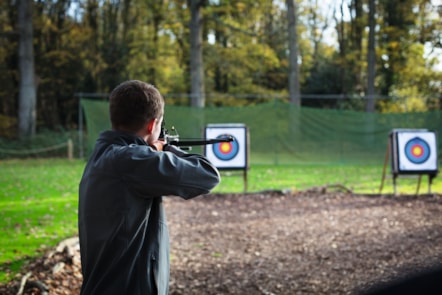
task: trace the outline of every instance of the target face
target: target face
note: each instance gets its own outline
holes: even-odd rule
[[[431,154],[431,151],[429,146],[427,142],[421,138],[417,137],[415,137],[407,142],[405,145],[405,150],[404,150],[406,158],[411,162],[415,164],[421,164],[427,161]]]
[[[244,124],[210,124],[206,126],[205,135],[206,139],[217,138],[232,137],[234,140],[230,142],[223,142],[205,146],[205,155],[218,169],[245,169],[248,167],[247,158],[247,129]]]
[[[438,170],[437,151],[437,146],[436,133],[429,131],[415,130],[417,131],[397,131],[397,137],[398,167],[400,172],[405,172],[409,171],[414,172],[421,172],[436,171]]]
[[[234,141],[230,142],[224,142],[215,144],[212,146],[213,154],[219,159],[223,161],[227,161],[231,160],[237,156],[239,149],[239,145],[237,140],[233,135],[229,134],[223,134],[216,137],[217,139],[231,136],[232,138],[233,136]]]

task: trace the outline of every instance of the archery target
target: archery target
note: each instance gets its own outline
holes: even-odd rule
[[[244,169],[248,166],[247,159],[247,128],[242,124],[208,124],[205,131],[206,139],[217,138],[222,138],[230,136],[235,140],[228,142],[223,142],[205,146],[205,155],[218,169]]]
[[[397,141],[395,144],[397,148],[398,171],[403,172],[430,172],[438,170],[437,149],[437,141],[435,132],[424,130],[409,130],[405,131],[396,131],[396,137]]]
[[[239,146],[238,141],[233,135],[229,134],[223,134],[216,137],[217,139],[232,136],[234,140],[235,141],[218,143],[212,145],[212,149],[213,153],[216,157],[222,161],[229,161],[235,158],[238,154],[239,150]]]
[[[431,151],[427,141],[426,141],[419,137],[417,137],[410,139],[405,145],[404,149],[404,153],[407,160],[414,164],[421,164],[427,161],[431,154]]]

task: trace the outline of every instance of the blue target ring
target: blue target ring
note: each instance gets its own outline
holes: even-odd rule
[[[222,134],[218,136],[215,138],[219,139],[231,136],[235,139],[234,140],[230,142],[223,142],[214,144],[213,143],[212,150],[214,154],[219,160],[226,161],[233,160],[231,159],[235,158],[239,151],[239,146],[237,140],[232,135],[226,134]]]
[[[426,141],[418,137],[416,137],[411,139],[406,143],[404,148],[406,157],[409,161],[415,164],[421,164],[428,160],[430,156],[431,152],[430,147]]]

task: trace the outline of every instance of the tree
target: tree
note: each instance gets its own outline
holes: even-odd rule
[[[334,16],[336,24],[337,35],[339,48],[339,58],[340,80],[341,89],[340,93],[345,96],[347,95],[346,78],[348,66],[347,56],[348,40],[348,36],[346,28],[346,24],[343,19],[344,11],[344,0],[342,0],[339,6],[340,13],[341,17],[341,20],[339,20],[337,15],[337,11],[335,11]]]
[[[431,5],[431,0],[376,0],[376,23],[369,24],[370,0],[340,0],[327,2],[335,9],[334,14],[338,44],[330,42],[331,9],[318,0],[299,1],[285,0],[120,0],[114,1],[90,0],[24,1],[0,1],[0,73],[4,79],[0,95],[0,115],[14,126],[20,113],[22,130],[35,130],[35,118],[43,128],[63,127],[72,128],[77,124],[78,98],[73,93],[90,92],[108,93],[121,80],[134,78],[150,81],[163,90],[170,104],[189,104],[189,92],[193,96],[190,104],[197,107],[227,105],[251,105],[281,97],[294,99],[299,93],[316,99],[304,99],[301,105],[317,107],[342,107],[369,111],[398,110],[396,111],[434,109],[440,105],[440,73],[435,70],[436,54],[441,46],[441,23],[437,8]],[[390,106],[391,102],[340,99],[354,97],[372,97],[375,93],[406,102],[406,97],[413,97],[413,107],[398,105]],[[22,4],[33,5],[32,22],[24,19]],[[319,99],[319,95],[337,95],[335,99]],[[30,24],[33,36],[25,35]],[[294,13],[288,13],[289,5],[293,5]]]
[[[384,18],[384,22],[381,29],[382,39],[378,39],[383,42],[379,44],[383,50],[382,54],[383,60],[383,64],[381,70],[383,77],[383,83],[381,89],[381,94],[388,96],[396,83],[401,79],[400,74],[406,63],[410,44],[412,44],[411,35],[415,20],[415,12],[413,12],[413,0],[380,0],[380,5],[383,9]]]
[[[10,127],[8,131],[4,130],[1,130],[2,134],[7,133],[9,137],[17,137],[17,117],[18,111],[17,107],[18,87],[18,70],[17,66],[18,48],[18,31],[16,27],[18,23],[17,6],[15,5],[10,5],[4,1],[0,1],[0,9],[2,12],[0,15],[0,75],[2,78],[2,86],[0,89],[0,116],[6,116],[8,119]],[[4,128],[6,124],[2,123]]]
[[[317,65],[318,59],[321,58],[320,53],[321,47],[324,47],[324,35],[326,30],[329,26],[330,19],[329,14],[333,14],[333,8],[331,3],[324,8],[324,3],[317,3],[321,0],[311,0],[309,6],[306,10],[308,13],[306,17],[307,19],[306,29],[310,31],[308,32],[307,39],[312,43],[313,49],[312,60],[313,64],[312,67],[313,71]],[[325,15],[321,15],[321,11],[324,11]]]
[[[286,34],[278,34],[274,32],[287,32],[286,19],[284,17],[284,25],[277,28],[269,21],[273,16],[275,5],[268,1],[260,1],[245,0],[236,2],[233,10],[232,1],[219,1],[215,4],[208,6],[205,10],[205,20],[204,31],[210,38],[204,53],[205,74],[207,78],[206,87],[207,93],[214,92],[223,96],[210,96],[210,105],[225,105],[227,101],[229,104],[242,105],[255,104],[266,100],[265,96],[275,90],[275,81],[281,85],[280,89],[287,92],[287,70],[281,70],[279,58],[276,54],[275,48],[267,37],[277,35],[282,39],[277,44],[284,47],[282,57],[287,58]],[[282,73],[282,78],[275,78],[273,73],[278,70]],[[233,94],[228,99],[225,94]],[[246,99],[238,100],[239,95]],[[267,28],[274,33],[267,33]],[[279,16],[287,16],[285,12]]]
[[[203,64],[202,41],[202,36],[201,21],[202,23],[201,9],[203,2],[202,0],[190,0],[190,9],[191,13],[190,28],[190,66],[191,88],[191,106],[198,107],[204,107],[205,103],[204,70]]]
[[[298,61],[298,47],[297,24],[297,12],[295,0],[286,0],[287,8],[288,29],[289,37],[289,66],[288,81],[290,102],[296,106],[300,106],[301,102],[300,95],[299,70]]]
[[[375,97],[374,99],[375,91],[375,69],[376,65],[375,46],[375,0],[369,0],[369,29],[368,52],[367,61],[368,59],[367,68],[368,75],[367,82],[367,97],[366,112],[374,112],[375,108]]]
[[[364,62],[363,53],[363,35],[366,23],[365,13],[363,7],[363,0],[351,0],[350,5],[350,14],[351,18],[350,22],[350,26],[349,47],[350,51],[348,52],[347,59],[349,60],[349,64],[353,87],[352,91],[358,94],[362,94],[364,89],[362,75],[363,77],[363,70],[362,63]]]
[[[61,126],[66,126],[66,122],[71,121],[76,117],[74,111],[68,107],[76,104],[77,99],[73,97],[78,82],[81,81],[83,70],[83,61],[80,54],[82,50],[79,39],[77,37],[80,33],[69,11],[70,4],[70,0],[59,0],[54,3],[50,1],[43,1],[35,4],[33,17],[34,23],[34,42],[35,68],[38,69],[38,75],[39,79],[37,101],[37,115],[39,123],[51,129],[57,129]]]
[[[125,13],[129,13],[127,8],[131,3],[126,1],[123,6],[117,1],[105,1],[102,10],[102,25],[101,29],[102,35],[100,50],[101,57],[105,63],[105,66],[100,78],[102,81],[102,91],[107,92],[111,91],[115,85],[119,84],[123,80],[127,79],[126,65],[129,56],[128,53],[128,45],[124,37],[127,37],[127,22],[124,23]]]
[[[19,138],[26,138],[34,136],[36,131],[36,90],[34,66],[33,37],[33,23],[32,10],[33,0],[18,0],[18,19],[19,41],[19,71],[20,75],[19,90],[18,132]]]

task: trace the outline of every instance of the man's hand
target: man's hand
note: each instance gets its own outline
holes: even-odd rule
[[[166,143],[166,142],[162,140],[159,140],[155,141],[149,144],[151,147],[158,151],[163,151],[163,148]]]

